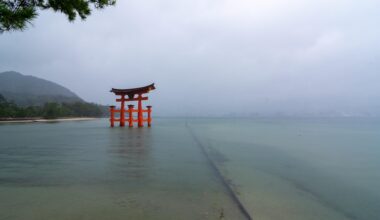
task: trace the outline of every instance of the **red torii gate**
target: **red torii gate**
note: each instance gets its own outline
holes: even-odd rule
[[[151,116],[152,106],[146,106],[147,110],[142,108],[142,100],[148,100],[148,97],[143,97],[142,95],[151,91],[155,89],[154,83],[143,87],[127,89],[118,89],[112,88],[111,93],[112,91],[115,95],[122,96],[115,101],[121,102],[120,109],[115,109],[115,106],[110,106],[110,123],[113,128],[115,122],[119,121],[120,127],[124,127],[126,122],[125,113],[128,113],[128,121],[129,127],[133,127],[133,122],[138,122],[138,127],[143,127],[143,122],[147,122],[149,128],[152,120]],[[125,101],[138,101],[138,109],[134,109],[134,105],[128,105],[128,110],[125,109]],[[137,112],[138,114],[137,120],[133,118],[133,113]],[[120,113],[120,118],[118,119],[115,118],[115,113]],[[142,118],[145,111],[147,114],[147,119]],[[127,95],[127,100],[126,98]]]

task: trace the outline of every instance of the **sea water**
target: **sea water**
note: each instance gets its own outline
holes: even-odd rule
[[[109,128],[107,119],[89,121],[50,123],[0,124],[0,219],[174,219],[380,219],[380,121],[374,119],[169,119],[155,119],[152,128]]]

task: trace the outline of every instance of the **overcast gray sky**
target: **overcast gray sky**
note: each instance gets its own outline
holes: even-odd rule
[[[13,70],[54,81],[67,87],[88,101],[106,104],[114,104],[114,97],[109,91],[111,87],[123,88],[141,86],[155,82],[158,89],[150,94],[151,104],[158,115],[220,115],[233,113],[239,115],[284,113],[295,114],[327,112],[338,112],[344,114],[356,114],[380,112],[380,42],[380,1],[374,0],[221,0],[118,0],[117,5],[101,11],[96,11],[84,22],[79,20],[70,24],[64,15],[43,10],[30,28],[22,32],[0,34],[0,71]]]

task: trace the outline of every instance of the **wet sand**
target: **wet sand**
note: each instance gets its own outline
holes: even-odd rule
[[[3,123],[26,123],[51,122],[55,122],[74,121],[82,121],[99,119],[100,118],[88,117],[74,117],[72,118],[59,118],[53,119],[35,118],[20,118],[2,119],[0,120],[0,124]]]

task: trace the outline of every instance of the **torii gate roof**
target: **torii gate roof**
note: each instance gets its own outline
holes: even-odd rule
[[[148,93],[150,91],[155,89],[154,83],[151,84],[143,87],[142,87],[126,89],[118,89],[112,88],[110,92],[116,93],[114,94],[116,95],[129,95],[127,96],[132,97],[136,94],[141,94]]]

